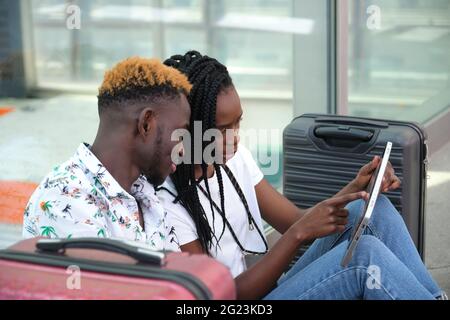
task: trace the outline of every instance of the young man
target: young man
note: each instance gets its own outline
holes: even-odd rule
[[[171,159],[172,149],[177,147],[177,142],[170,141],[173,130],[189,127],[190,108],[186,97],[192,87],[187,78],[174,68],[167,67],[157,60],[134,57],[120,62],[111,70],[106,73],[98,94],[98,107],[100,122],[96,138],[92,146],[82,143],[72,157],[66,162],[56,167],[43,181],[31,197],[24,214],[23,236],[27,238],[41,236],[56,238],[75,237],[111,237],[148,243],[151,249],[178,249],[177,241],[172,227],[166,223],[166,214],[159,202],[152,185],[156,186],[162,183],[169,174],[174,172],[176,168]]]

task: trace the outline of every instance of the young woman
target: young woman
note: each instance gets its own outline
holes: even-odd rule
[[[184,55],[173,56],[164,63],[185,73],[193,86],[188,98],[191,106],[191,133],[193,138],[194,121],[202,121],[203,132],[211,127],[221,130],[232,129],[235,133],[231,140],[224,139],[223,146],[233,145],[232,151],[224,154],[224,163],[181,164],[160,189],[158,193],[174,225],[181,250],[192,253],[207,253],[228,266],[235,278],[239,299],[435,299],[443,294],[426,269],[417,252],[400,215],[386,197],[380,196],[371,222],[360,242],[349,266],[345,268],[340,266],[352,228],[364,202],[358,199],[368,197],[363,191],[379,161],[378,157],[362,168],[356,178],[335,196],[307,210],[301,210],[274,189],[264,178],[248,150],[239,144],[238,130],[243,113],[239,97],[226,68],[216,60],[191,50]],[[261,217],[283,235],[272,248],[268,251]],[[288,273],[282,275],[302,244],[315,239],[314,243]],[[400,182],[390,165],[383,186],[383,191],[399,188]],[[244,260],[246,253],[260,253],[264,255],[257,263],[247,269]]]

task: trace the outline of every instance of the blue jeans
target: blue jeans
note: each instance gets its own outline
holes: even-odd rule
[[[378,199],[370,222],[359,242],[349,265],[344,269],[340,264],[346,250],[353,226],[357,223],[364,204],[362,200],[354,201],[347,206],[349,213],[349,222],[344,232],[316,240],[299,260],[278,282],[278,286],[264,298],[269,300],[338,299],[379,299],[383,300],[404,299],[411,299],[431,300],[441,295],[442,292],[431,276],[422,262],[400,214],[385,196],[381,195]]]

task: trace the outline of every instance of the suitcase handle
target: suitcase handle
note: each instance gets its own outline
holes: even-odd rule
[[[350,125],[369,126],[374,127],[385,128],[389,127],[389,125],[386,121],[374,120],[364,119],[352,117],[332,117],[320,116],[322,117],[318,117],[315,121],[317,123],[324,123],[341,124]]]
[[[65,249],[71,248],[82,249],[91,249],[102,250],[126,255],[131,257],[140,262],[162,266],[165,258],[165,254],[161,252],[151,250],[141,245],[134,244],[128,244],[128,241],[122,241],[111,239],[89,238],[76,238],[72,239],[39,239],[35,246],[41,251],[56,253],[64,253]]]
[[[374,134],[373,132],[355,128],[351,128],[346,126],[340,126],[336,127],[319,127],[314,130],[315,135],[319,138],[331,138],[335,139],[354,140],[358,140],[366,142],[372,139]]]

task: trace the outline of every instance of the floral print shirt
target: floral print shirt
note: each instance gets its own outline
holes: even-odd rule
[[[105,168],[90,150],[88,144],[81,144],[72,158],[68,161],[57,167],[46,177],[33,194],[24,212],[23,236],[27,238],[42,236],[53,238],[88,237],[105,237],[136,241],[142,243],[147,243],[150,249],[179,251],[178,241],[174,229],[167,220],[167,215],[155,193],[153,186],[142,176],[134,183],[130,194],[124,190]],[[139,207],[143,213],[144,229],[139,222]]]

